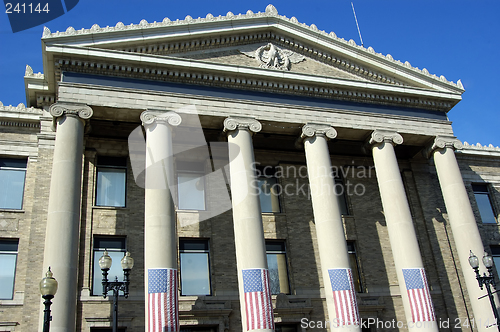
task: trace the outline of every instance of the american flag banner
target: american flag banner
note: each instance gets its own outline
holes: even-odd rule
[[[244,289],[247,330],[262,329],[274,329],[274,324],[273,311],[271,299],[268,269],[244,269],[242,272],[243,285]]]
[[[177,271],[176,269],[164,268],[160,268],[156,269],[148,269],[148,332],[176,332],[179,330],[178,307],[178,294]]]
[[[424,269],[420,268],[415,268],[411,269],[402,269],[410,304],[413,322],[426,321],[435,321],[435,315],[433,305],[432,303],[426,276]]]
[[[359,314],[354,286],[352,272],[350,268],[341,268],[337,269],[328,269],[328,272],[333,293],[333,300],[334,300],[338,326],[347,325],[359,325],[360,321]]]

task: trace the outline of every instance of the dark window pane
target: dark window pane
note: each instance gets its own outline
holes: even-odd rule
[[[347,201],[347,190],[345,185],[341,178],[335,178],[335,189],[339,206],[340,212],[343,215],[349,215],[349,213]]]
[[[276,324],[275,327],[275,332],[297,332],[298,330],[298,325],[292,324]]]
[[[17,252],[18,248],[18,240],[16,239],[0,239],[0,252],[8,251],[11,252]]]
[[[214,327],[198,326],[181,326],[180,328],[180,332],[214,332],[218,331],[218,327]]]
[[[116,157],[102,156],[98,156],[97,161],[97,166],[121,167],[127,167],[127,157]]]
[[[285,252],[285,243],[282,241],[266,241],[266,251],[268,252],[272,251],[276,252]]]
[[[25,169],[27,166],[27,159],[20,159],[4,158],[0,158],[0,168],[4,167],[13,168],[18,168]]]
[[[486,184],[472,184],[472,188],[475,194],[476,193],[488,193],[488,188]]]
[[[207,251],[209,250],[208,245],[208,241],[206,240],[196,240],[182,239],[179,244],[180,250],[203,251]]]
[[[480,216],[483,223],[493,223],[493,224],[497,222],[489,194],[487,184],[471,184],[474,191],[474,194],[478,209],[479,209]]]
[[[94,240],[94,248],[99,249],[125,249],[125,238],[113,238],[99,237],[95,237]]]

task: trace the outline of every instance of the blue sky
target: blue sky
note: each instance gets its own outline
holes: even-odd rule
[[[500,32],[500,1],[494,0],[475,1],[427,0],[412,1],[394,0],[353,0],[365,47],[371,46],[378,52],[385,54],[390,53],[396,60],[409,61],[414,67],[427,68],[431,74],[442,75],[455,82],[460,78],[466,91],[463,95],[463,100],[448,113],[456,135],[462,141],[500,146],[500,115],[499,108],[500,82],[500,44],[497,39]],[[142,18],[149,22],[162,21],[165,16],[171,19],[184,19],[187,14],[195,18],[211,13],[215,16],[224,15],[229,11],[235,14],[244,13],[249,9],[255,12],[264,11],[270,0],[242,1],[221,1],[111,0],[80,0],[73,10],[45,24],[52,32],[65,30],[70,25],[76,29],[89,28],[96,23],[102,27],[113,26],[118,22],[138,24]],[[30,64],[35,72],[43,72],[41,52],[41,38],[43,25],[12,34],[6,13],[2,11],[0,15],[0,101],[5,105],[26,103],[23,78],[26,64]],[[360,44],[350,0],[311,1],[273,0],[272,4],[278,9],[279,14],[289,17],[295,16],[301,23],[316,24],[320,30],[333,31],[341,38],[354,40]]]

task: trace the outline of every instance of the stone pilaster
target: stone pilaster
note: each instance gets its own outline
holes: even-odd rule
[[[310,184],[314,219],[315,224],[326,299],[328,312],[328,321],[345,331],[361,331],[359,314],[353,280],[352,271],[349,264],[349,260],[342,218],[336,193],[334,179],[331,175],[331,163],[327,140],[335,138],[337,134],[336,130],[329,125],[309,123],[303,126],[301,138],[303,138],[307,164],[308,176]],[[338,296],[342,293],[349,294],[349,297],[342,298]],[[346,309],[342,309],[341,302],[345,305]]]
[[[401,294],[409,331],[438,331],[435,315],[427,281],[409,206],[394,149],[394,144],[401,144],[403,140],[402,136],[395,132],[375,130],[372,134],[368,142],[372,147],[373,158],[376,170],[378,184],[388,231]],[[419,293],[424,301],[420,302],[414,297],[409,296],[413,293]],[[424,308],[419,310],[419,306]]]
[[[175,332],[179,331],[178,302],[177,244],[176,215],[171,188],[175,185],[174,172],[172,138],[172,127],[178,126],[182,121],[180,116],[174,112],[158,112],[149,110],[141,113],[141,119],[146,132],[146,155],[145,220],[144,230],[145,236],[144,246],[145,254],[145,271],[144,275],[145,287],[145,311],[147,331],[153,331],[152,326],[154,321],[156,326],[161,325],[161,330]],[[161,317],[159,305],[155,305],[158,301],[165,301],[168,306],[175,306],[174,315],[165,314]],[[150,282],[156,279],[162,284],[168,283],[165,299],[160,300],[159,290]],[[156,310],[150,310],[154,305]]]
[[[57,332],[74,331],[76,327],[77,291],[77,277],[80,221],[83,142],[85,120],[89,119],[94,113],[88,105],[57,103],[50,107],[49,112],[54,118],[56,133],[48,208],[47,224],[45,242],[43,272],[50,266],[59,285],[51,308],[53,319],[51,323],[51,330]]]
[[[255,162],[252,140],[252,134],[260,131],[262,127],[259,121],[251,118],[231,117],[224,120],[224,130],[228,135],[230,166],[230,183],[232,198],[232,205],[236,251],[240,303],[243,331],[251,330],[268,331],[274,331],[273,310],[271,300],[265,244],[261,211],[254,168]],[[247,306],[245,292],[250,286],[250,279],[257,280],[264,295],[264,300],[259,308]],[[257,324],[256,319],[250,318],[256,310],[262,313],[262,324]]]
[[[494,324],[495,319],[489,302],[486,295],[486,289],[480,290],[475,274],[469,264],[468,259],[470,251],[474,252],[479,258],[483,255],[484,248],[460,171],[455,155],[455,149],[462,149],[462,143],[454,137],[444,136],[438,136],[429,146],[425,152],[428,156],[433,156],[435,165],[445,204],[461,267],[465,280],[477,328],[481,332],[485,332],[495,329],[486,327]],[[486,269],[480,259],[480,272],[486,272]],[[495,294],[497,305],[499,297]]]

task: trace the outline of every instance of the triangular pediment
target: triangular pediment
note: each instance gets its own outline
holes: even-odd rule
[[[145,19],[138,24],[125,25],[119,22],[115,27],[102,28],[96,25],[89,29],[76,30],[70,27],[64,32],[52,33],[45,28],[43,37],[45,77],[50,91],[58,80],[61,70],[81,70],[75,67],[81,66],[85,72],[103,68],[116,70],[144,73],[173,73],[182,77],[210,76],[223,77],[226,82],[254,82],[259,85],[278,87],[327,94],[351,95],[379,99],[379,94],[390,94],[387,100],[404,101],[407,95],[423,105],[432,105],[436,103],[422,98],[448,99],[440,104],[446,109],[456,104],[464,90],[460,83],[449,82],[442,76],[431,75],[427,70],[414,68],[407,62],[396,61],[389,55],[378,54],[371,47],[366,48],[337,37],[333,32],[329,34],[318,30],[316,26],[299,23],[296,19],[278,15],[276,9],[270,5],[264,13],[228,14],[224,16],[214,17],[209,14],[204,18],[193,19],[189,15],[183,20],[172,21],[166,18],[161,22],[148,23]]]
[[[167,55],[173,57],[220,64],[232,65],[240,67],[261,68],[274,71],[278,71],[299,73],[316,76],[323,76],[348,80],[365,81],[371,81],[362,75],[350,72],[346,69],[322,62],[310,56],[304,55],[285,47],[279,46],[273,43],[267,42],[256,43],[237,46],[216,48],[184,52],[175,52]]]

